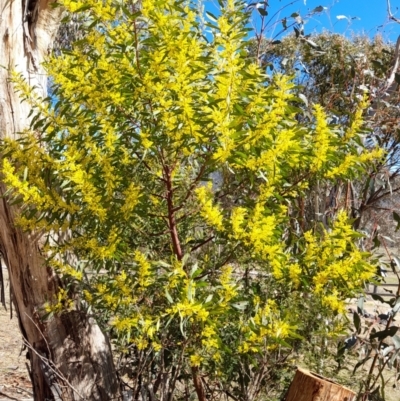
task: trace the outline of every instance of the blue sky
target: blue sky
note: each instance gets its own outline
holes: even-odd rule
[[[289,17],[293,12],[299,12],[303,17],[309,11],[318,6],[322,6],[328,8],[323,12],[308,18],[305,27],[305,34],[314,33],[325,29],[331,31],[339,33],[343,33],[349,36],[353,33],[364,33],[370,36],[374,36],[379,31],[386,40],[395,41],[400,34],[400,24],[390,21],[387,12],[387,0],[281,0],[269,0],[269,6],[267,10],[270,17],[278,11],[278,15],[274,18],[275,22],[285,17]],[[391,5],[392,13],[400,19],[400,0],[391,0]],[[268,37],[274,36],[283,28],[280,22],[275,29],[271,28],[266,35]],[[286,4],[295,3],[287,7],[283,8]],[[341,16],[339,20],[336,16]]]

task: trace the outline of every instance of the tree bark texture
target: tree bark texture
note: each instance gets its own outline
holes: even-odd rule
[[[4,198],[0,198],[0,250],[8,268],[14,303],[23,336],[27,345],[30,359],[30,372],[33,385],[35,401],[54,400],[118,400],[120,391],[109,342],[94,321],[88,317],[84,311],[73,310],[49,319],[41,319],[44,303],[52,299],[57,293],[60,281],[53,271],[45,265],[37,239],[14,226],[15,209],[7,204]],[[41,65],[44,58],[50,51],[61,20],[61,8],[53,8],[50,0],[0,0],[0,137],[16,137],[28,124],[29,107],[27,103],[22,103],[9,81],[10,71],[16,69],[41,95],[46,96],[47,76]],[[0,182],[0,195],[4,194],[6,188]]]
[[[353,391],[333,382],[330,380],[309,371],[299,368],[296,373],[294,378],[285,397],[284,401],[355,401],[356,395]]]

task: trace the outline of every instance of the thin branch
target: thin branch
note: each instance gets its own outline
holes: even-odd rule
[[[17,398],[15,398],[1,391],[0,390],[0,395],[3,396],[4,396],[9,399],[19,401],[19,399]]]
[[[44,364],[48,366],[48,368],[66,384],[73,391],[82,399],[84,399],[84,398],[69,382],[64,376],[51,366],[51,361],[47,358],[44,357],[37,352],[29,343],[25,338],[23,338],[23,342],[25,346],[26,346],[36,354],[41,360]]]
[[[213,234],[212,236],[203,241],[199,244],[195,246],[192,249],[191,247],[191,252],[192,252],[198,249],[209,242],[213,240],[215,237]]]
[[[227,396],[231,398],[235,401],[239,401],[240,400],[227,390],[223,390],[223,391]]]
[[[390,19],[398,23],[400,23],[400,19],[397,18],[392,14],[391,9],[390,0],[387,0],[387,6],[389,18]]]
[[[25,314],[31,321],[34,324],[38,331],[41,335],[46,344],[49,356],[50,354],[51,356],[51,352],[50,347],[46,338],[44,335],[44,334],[34,320],[26,313]]]
[[[178,234],[173,202],[173,193],[174,193],[172,185],[172,173],[168,165],[164,165],[163,173],[166,184],[168,215],[168,224],[170,232],[174,252],[176,256],[179,261],[183,259],[183,254]]]
[[[197,393],[198,401],[206,401],[206,398],[204,388],[202,384],[201,377],[199,377],[199,370],[197,366],[192,366],[191,368],[193,383],[196,393]]]
[[[178,361],[176,365],[176,369],[172,376],[169,386],[168,391],[167,401],[172,401],[173,399],[173,395],[174,391],[176,388],[176,382],[178,378],[179,373],[180,373],[182,368],[184,355],[185,353],[188,340],[185,340],[182,346],[181,354],[180,355]]]
[[[392,191],[389,191],[385,192],[378,196],[374,196],[374,194],[369,198],[365,204],[366,207],[370,207],[373,203],[375,203],[381,199],[396,192],[400,191],[400,187],[399,187],[395,189],[392,189]],[[378,193],[378,190],[377,191]]]
[[[208,160],[206,159],[204,162],[204,163],[200,169],[199,173],[197,175],[194,180],[191,184],[185,196],[180,205],[174,208],[172,212],[176,212],[183,208],[184,205],[191,195],[194,189],[199,181],[202,177],[204,173],[206,166]]]
[[[145,234],[149,237],[156,237],[164,235],[167,235],[168,234],[170,230],[168,229],[155,233],[151,233]]]

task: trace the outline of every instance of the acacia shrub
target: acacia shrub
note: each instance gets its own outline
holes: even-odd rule
[[[220,4],[217,17],[188,1],[163,0],[156,3],[144,0],[139,12],[134,2],[64,0],[60,2],[70,13],[85,12],[89,22],[84,37],[62,54],[49,57],[46,66],[53,83],[54,102],[39,98],[26,82],[15,74],[14,80],[24,100],[32,105],[32,125],[15,140],[6,140],[2,145],[2,176],[9,189],[9,199],[22,205],[18,225],[42,238],[48,266],[62,274],[64,286],[57,299],[48,300],[40,312],[43,318],[52,313],[62,314],[65,308],[89,308],[110,334],[124,362],[135,397],[183,398],[195,390],[199,399],[227,397],[242,400],[257,400],[274,389],[296,346],[320,333],[323,319],[331,319],[330,337],[344,330],[344,299],[357,294],[376,269],[354,243],[359,234],[354,231],[344,210],[326,227],[316,224],[303,232],[291,218],[293,206],[315,181],[332,183],[362,173],[364,165],[384,155],[379,148],[360,150],[361,112],[368,105],[363,98],[346,126],[329,125],[324,108],[315,103],[311,121],[299,123],[294,84],[288,76],[277,74],[270,78],[248,55],[248,16],[241,1],[229,0]]]

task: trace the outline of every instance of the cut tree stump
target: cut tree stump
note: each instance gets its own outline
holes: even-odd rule
[[[294,378],[284,399],[286,401],[354,401],[356,398],[356,393],[353,391],[338,384],[315,373],[302,369],[298,368]]]

